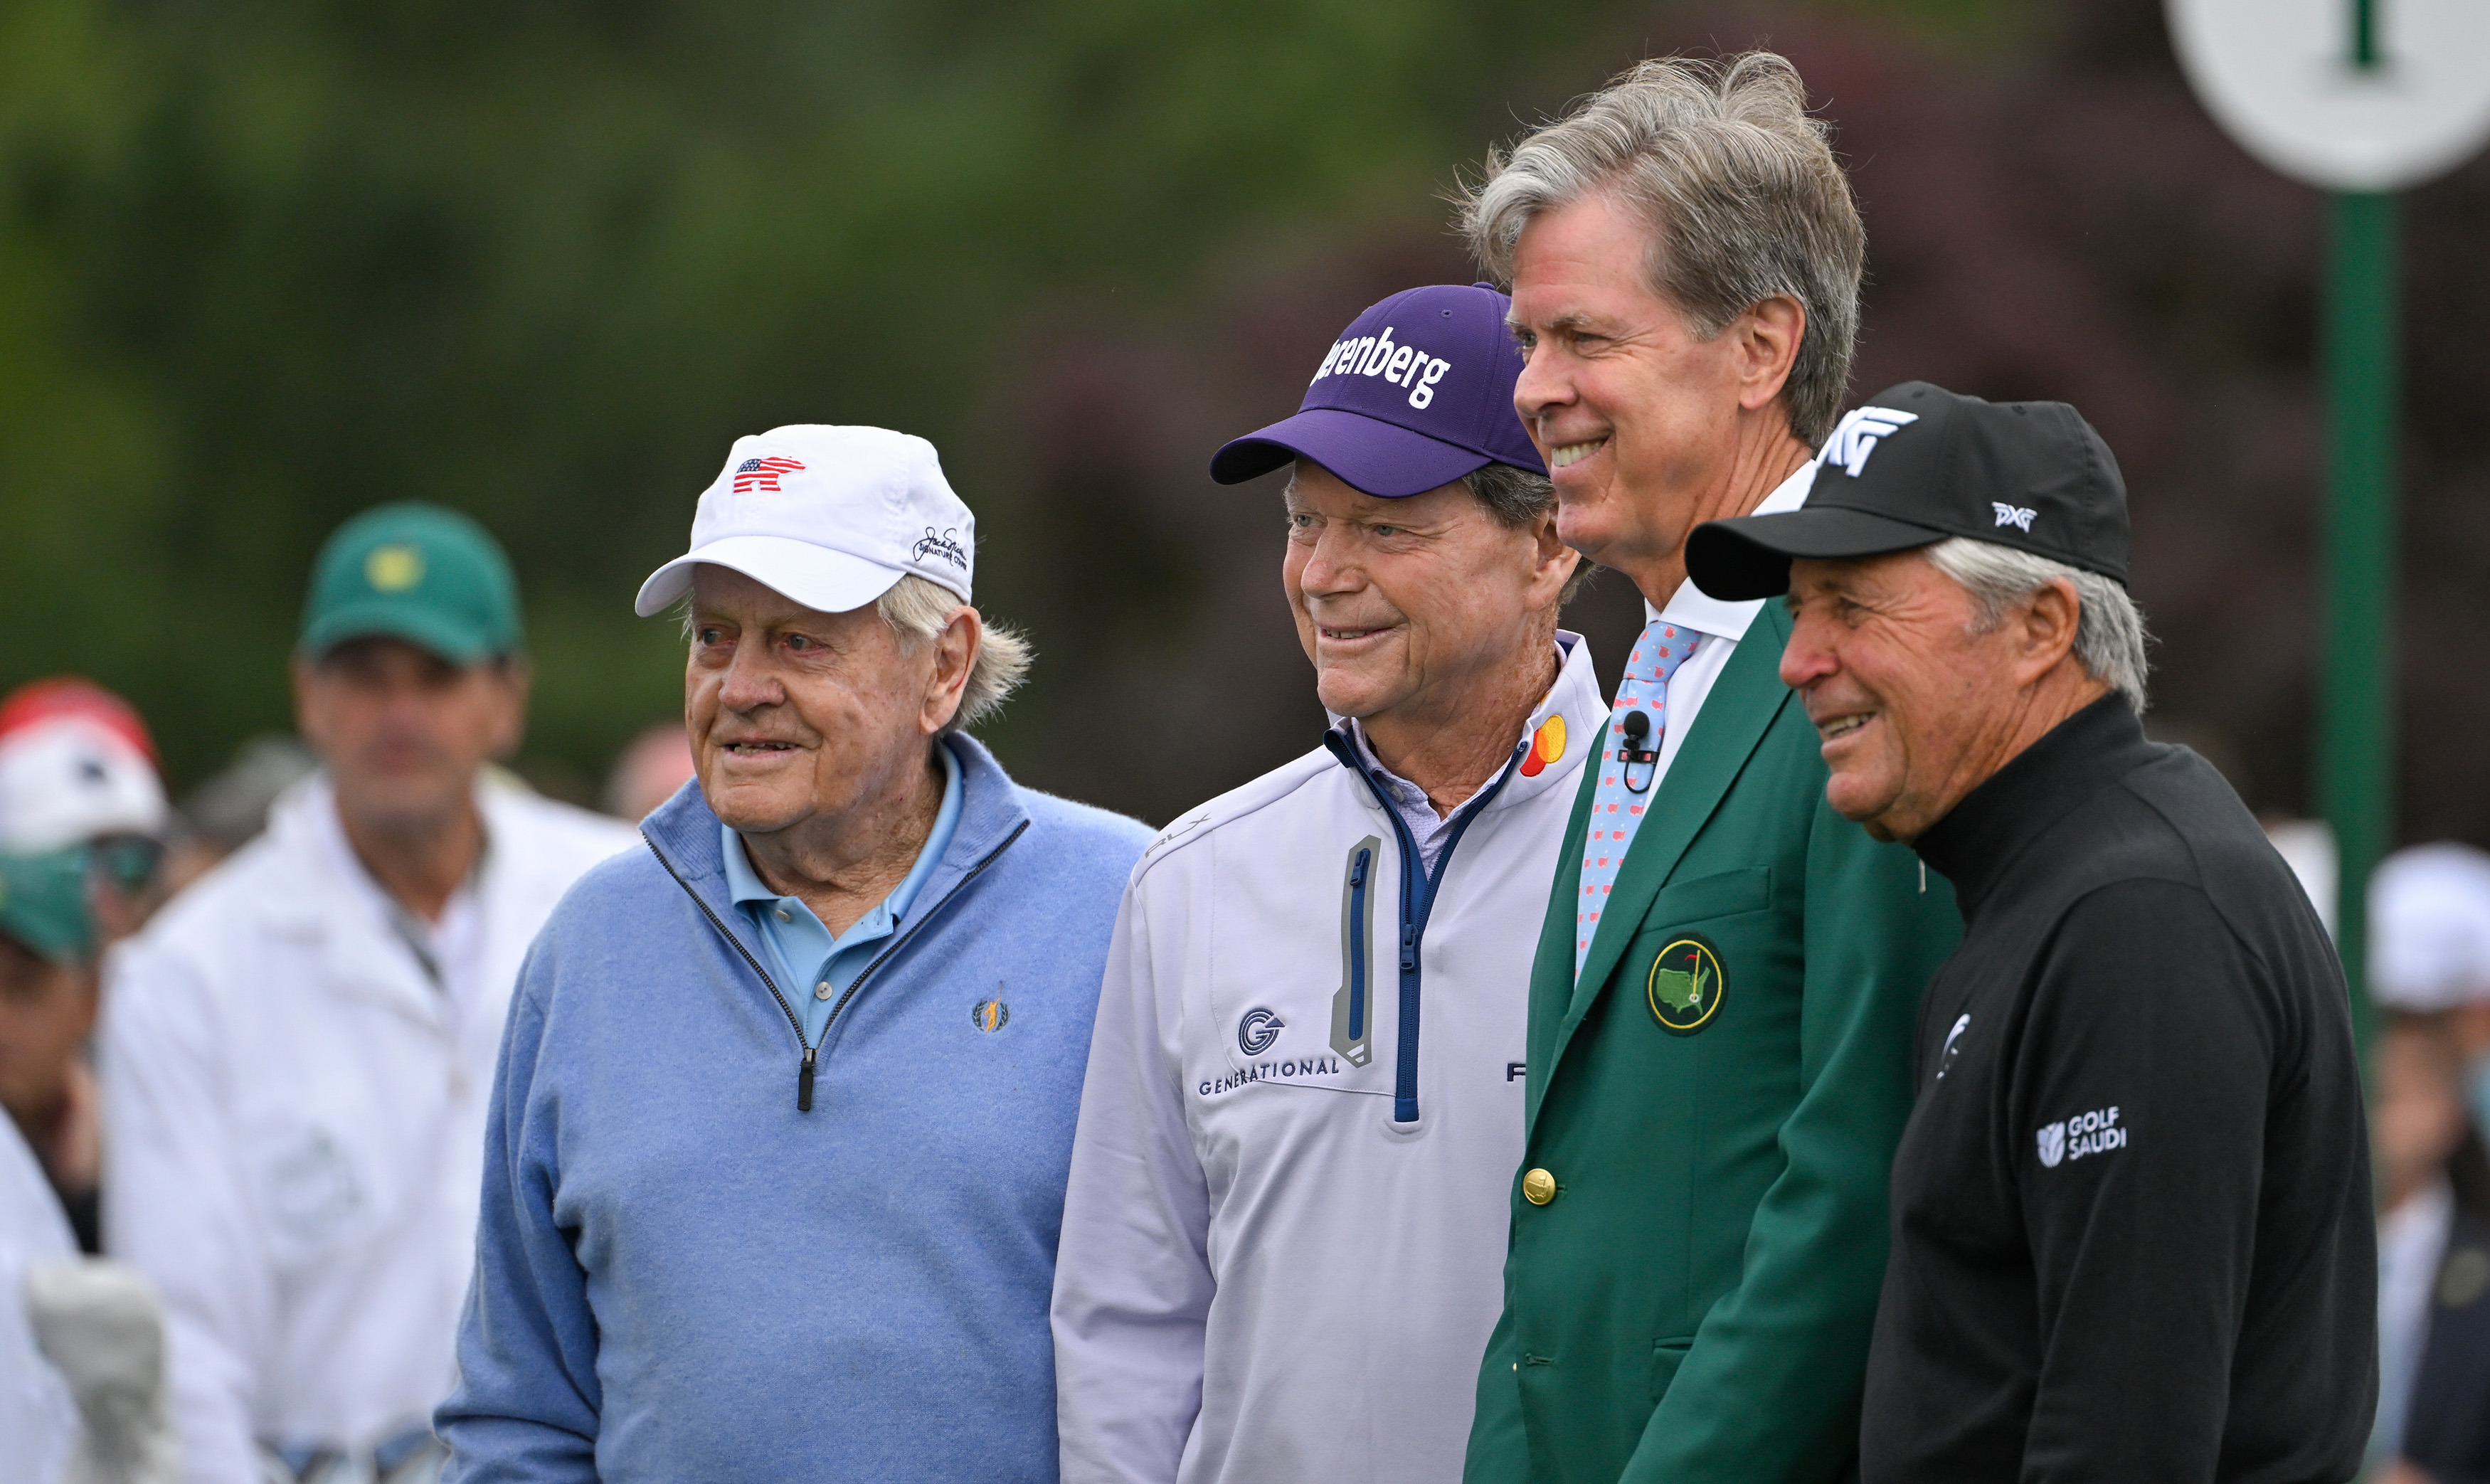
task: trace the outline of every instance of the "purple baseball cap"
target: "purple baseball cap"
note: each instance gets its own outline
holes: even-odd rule
[[[1524,361],[1505,322],[1511,300],[1489,284],[1425,286],[1397,293],[1361,313],[1324,356],[1296,415],[1222,446],[1210,462],[1211,479],[1225,485],[1255,478],[1303,456],[1366,494],[1400,499],[1443,486],[1495,461],[1545,475],[1545,465],[1514,408],[1514,389]]]

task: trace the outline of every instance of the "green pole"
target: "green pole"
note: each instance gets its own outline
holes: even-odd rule
[[[2367,1030],[2365,889],[2368,876],[2389,837],[2396,689],[2392,618],[2395,515],[2395,430],[2399,390],[2397,202],[2391,193],[2341,192],[2332,197],[2323,350],[2329,407],[2329,490],[2325,533],[2326,619],[2320,758],[2322,807],[2335,833],[2339,858],[2337,939],[2351,991],[2356,1029]]]

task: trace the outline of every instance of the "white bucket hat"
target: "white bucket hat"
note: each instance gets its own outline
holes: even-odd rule
[[[795,424],[738,439],[720,474],[699,498],[687,552],[655,570],[640,588],[634,608],[642,618],[658,614],[690,588],[695,565],[707,562],[737,570],[804,606],[821,612],[848,612],[878,599],[904,575],[918,574],[970,600],[975,519],[945,480],[934,447],[922,438],[870,426]]]
[[[2490,855],[2454,841],[2411,847],[2387,858],[2368,883],[2369,993],[2379,1004],[2424,1014],[2490,997]]]

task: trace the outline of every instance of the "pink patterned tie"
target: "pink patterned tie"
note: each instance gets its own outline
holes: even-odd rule
[[[1578,977],[1608,895],[1656,788],[1659,754],[1665,733],[1667,684],[1676,671],[1694,653],[1702,635],[1655,619],[1641,633],[1624,670],[1602,753],[1580,873],[1581,899],[1578,911],[1577,974]]]

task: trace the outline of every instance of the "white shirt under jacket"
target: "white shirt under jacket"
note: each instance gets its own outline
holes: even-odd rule
[[[1501,1306],[1510,1185],[1520,1151],[1528,976],[1583,759],[1607,715],[1585,643],[1567,633],[1568,655],[1524,736],[1562,716],[1564,753],[1527,777],[1513,764],[1447,853],[1417,957],[1420,978],[1415,1121],[1395,1121],[1403,1015],[1400,830],[1364,779],[1320,748],[1186,815],[1162,832],[1133,872],[1111,948],[1073,1153],[1053,1307],[1064,1484],[1296,1484],[1322,1479],[1437,1484],[1460,1476],[1481,1353]],[[1350,1035],[1346,1011],[1352,929],[1364,940],[1367,1039]],[[1371,850],[1364,922],[1352,922],[1354,859]]]
[[[1646,622],[1664,621],[1679,628],[1691,628],[1707,636],[1693,655],[1684,661],[1667,684],[1661,753],[1650,790],[1656,793],[1661,779],[1665,777],[1711,689],[1761,608],[1764,600],[1723,601],[1702,593],[1691,580],[1682,581],[1665,606],[1657,608],[1645,601]],[[1819,462],[1811,458],[1782,481],[1750,514],[1779,513],[1804,508]]]
[[[107,1246],[153,1280],[166,1305],[173,1414],[188,1484],[255,1482],[254,1442],[363,1449],[419,1427],[452,1385],[454,1335],[473,1263],[485,1116],[508,1000],[527,947],[558,900],[589,866],[639,843],[631,828],[488,777],[477,791],[488,841],[478,873],[436,927],[392,921],[389,900],[347,849],[325,774],[281,798],[265,834],[186,891],[115,956],[106,996],[102,1054],[108,1145],[104,1212]]]

